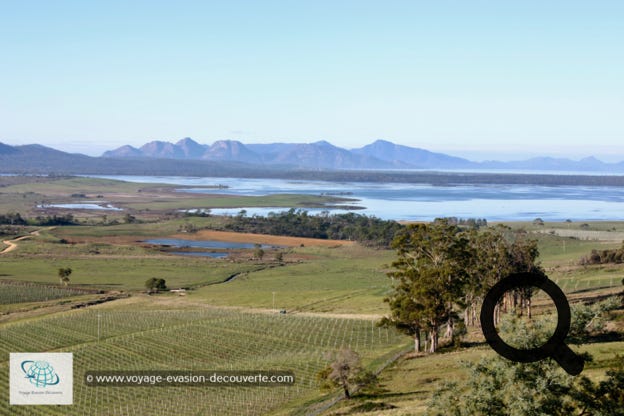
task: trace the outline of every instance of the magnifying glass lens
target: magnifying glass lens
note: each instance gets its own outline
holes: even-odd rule
[[[564,342],[570,328],[571,313],[567,299],[559,287],[544,274],[540,273],[521,272],[512,274],[501,280],[491,287],[484,299],[480,316],[481,327],[486,340],[493,349],[502,356],[511,360],[525,363],[538,361],[550,357],[554,359],[571,375],[578,375],[583,370],[584,362],[582,358],[574,353]],[[551,337],[542,345],[535,347],[530,347],[533,343],[541,344],[548,334],[546,321],[542,324],[537,319],[533,319],[534,313],[533,298],[539,299],[539,295],[534,288],[539,288],[554,301],[556,313],[556,327]],[[512,327],[504,331],[499,331],[496,327],[496,323],[500,321],[500,311],[506,312],[511,311],[517,315],[521,315],[526,307],[526,316],[532,320],[530,325]],[[504,341],[498,332],[507,332],[511,338],[510,342],[516,342],[522,348],[517,348]],[[512,296],[520,294],[522,299],[519,303],[504,296],[511,291]],[[538,329],[540,325],[543,329],[533,336],[529,335],[529,328]],[[550,309],[544,308],[545,312]]]
[[[503,295],[497,307],[495,323],[498,334],[505,343],[514,348],[521,350],[528,350],[541,347],[554,335],[557,326],[558,318],[556,307],[553,300],[544,292],[535,287],[526,287],[509,290]]]

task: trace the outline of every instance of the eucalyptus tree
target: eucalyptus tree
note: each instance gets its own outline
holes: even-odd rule
[[[469,281],[474,262],[474,252],[469,242],[468,235],[459,228],[445,220],[437,220],[430,224],[415,224],[407,226],[395,239],[393,246],[397,251],[398,259],[392,263],[393,270],[387,274],[393,279],[393,292],[384,300],[390,305],[391,313],[383,322],[395,325],[399,329],[413,336],[415,340],[415,350],[419,349],[420,334],[424,331],[429,342],[429,352],[435,352],[438,347],[439,331],[444,324],[447,328],[446,334],[452,338],[454,323],[464,305],[464,294],[465,286]]]

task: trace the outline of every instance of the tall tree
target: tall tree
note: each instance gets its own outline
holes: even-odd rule
[[[387,274],[393,281],[393,291],[385,300],[389,305],[391,313],[380,323],[393,325],[414,338],[415,351],[420,351],[422,333],[429,342],[429,351],[434,353],[438,345],[438,333],[442,325],[446,325],[446,337],[453,338],[455,323],[462,311],[465,326],[477,324],[478,311],[486,293],[495,283],[513,272],[543,272],[537,261],[539,254],[536,241],[527,238],[525,233],[513,231],[509,227],[499,226],[479,230],[473,229],[463,230],[447,220],[437,220],[430,224],[418,224],[408,226],[396,236],[393,247],[397,249],[398,259],[392,264],[393,270]],[[531,298],[534,288],[520,288],[505,295],[497,312],[499,317],[501,307],[505,310],[511,308],[526,309],[529,317],[531,313]]]
[[[390,304],[391,314],[385,321],[415,337],[415,349],[419,347],[420,330],[424,330],[428,334],[430,352],[435,352],[438,347],[439,332],[443,324],[447,325],[447,335],[452,337],[454,322],[457,317],[457,311],[463,304],[464,285],[467,283],[473,257],[471,247],[468,239],[461,229],[444,220],[438,220],[430,224],[414,224],[406,227],[405,231],[398,234],[393,244],[397,251],[398,258],[392,265],[394,270],[387,274],[393,279],[393,292],[385,301]]]
[[[511,271],[508,246],[505,235],[509,228],[504,226],[497,226],[482,230],[471,230],[467,231],[473,255],[468,281],[464,288],[465,292],[464,298],[466,307],[464,311],[464,325],[473,327],[477,322],[478,311],[485,295],[491,286],[506,276]]]
[[[537,260],[539,252],[536,240],[529,239],[523,231],[515,231],[506,226],[498,225],[484,230],[474,231],[469,231],[469,237],[474,254],[474,261],[470,270],[468,283],[465,288],[467,308],[464,312],[465,325],[475,325],[477,314],[483,299],[490,287],[509,274],[517,272],[529,272],[544,273]],[[500,310],[516,309],[521,312],[526,307],[528,317],[531,315],[531,298],[534,292],[534,288],[518,288],[506,294],[497,308],[495,318],[497,323]]]
[[[513,241],[509,247],[511,272],[526,272],[539,273],[544,274],[543,270],[537,261],[539,254],[538,244],[537,240],[527,238],[525,233],[516,233]],[[526,308],[527,315],[530,319],[532,315],[532,298],[537,288],[530,287],[519,288],[512,293],[511,306],[518,309],[520,313]]]
[[[426,320],[423,306],[419,303],[415,302],[416,296],[410,292],[416,285],[402,284],[394,288],[394,293],[389,297],[383,300],[389,303],[391,311],[391,316],[382,318],[379,324],[381,326],[395,326],[398,330],[414,338],[414,352],[421,352],[421,339]]]

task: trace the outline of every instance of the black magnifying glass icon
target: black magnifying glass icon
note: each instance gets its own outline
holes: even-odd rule
[[[525,272],[512,274],[495,284],[489,291],[484,300],[480,316],[482,330],[488,344],[500,355],[512,361],[527,363],[538,361],[551,356],[566,372],[572,375],[577,375],[582,372],[584,365],[584,359],[573,352],[563,341],[569,332],[571,316],[569,304],[564,294],[558,286],[545,275],[538,273]],[[557,326],[554,333],[546,343],[539,347],[528,349],[517,349],[507,344],[497,333],[494,321],[494,311],[498,302],[508,290],[520,287],[528,287],[530,286],[536,287],[545,291],[553,300],[557,310],[558,318]]]

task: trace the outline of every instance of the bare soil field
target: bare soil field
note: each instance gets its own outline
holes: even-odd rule
[[[261,244],[287,246],[318,246],[329,247],[353,245],[356,242],[350,241],[306,238],[300,237],[293,237],[270,235],[247,233],[230,232],[209,230],[201,230],[195,233],[182,233],[172,236],[175,238],[195,240],[212,240],[219,241]]]

